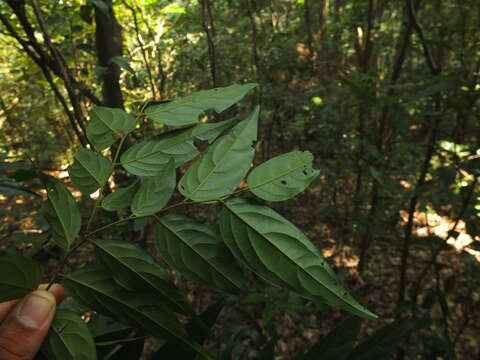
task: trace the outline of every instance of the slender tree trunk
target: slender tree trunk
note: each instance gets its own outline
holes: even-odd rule
[[[320,46],[323,46],[323,43],[325,31],[325,26],[327,22],[329,6],[329,0],[323,0],[322,3],[319,14],[318,19],[318,30]]]
[[[373,177],[370,195],[370,209],[368,215],[366,228],[360,244],[360,251],[359,272],[362,273],[366,267],[368,250],[371,244],[371,229],[377,217],[377,212],[379,199],[380,185],[377,180]],[[413,29],[412,21],[408,21],[401,33],[390,78],[390,85],[396,84],[400,76],[405,60]],[[384,145],[388,130],[388,120],[390,112],[390,105],[386,104],[383,108],[380,116],[375,142],[375,146],[378,153],[382,153],[385,147]],[[357,178],[357,187],[356,191],[360,191],[362,176],[360,172]],[[391,88],[388,92],[388,96],[394,96],[395,91]],[[356,192],[355,200],[359,196]],[[370,48],[374,47],[370,44]]]
[[[309,0],[305,0],[304,3],[304,15],[305,27],[307,38],[307,46],[309,50],[310,54],[310,56],[313,56],[314,51],[313,50],[313,38],[311,25],[310,6],[310,2]]]
[[[213,24],[212,13],[210,4],[209,0],[199,0],[201,6],[202,26],[207,39],[208,50],[209,58],[209,63],[212,80],[213,87],[218,87],[218,79],[216,59],[216,51],[214,42],[215,34],[215,29]]]
[[[121,27],[115,17],[112,6],[112,0],[98,0],[104,2],[109,9],[108,14],[105,13],[97,7],[95,7],[96,39],[96,47],[99,65],[106,68],[107,72],[103,78],[102,87],[103,105],[111,107],[123,108],[123,98],[120,85],[120,67],[111,61],[113,57],[122,55],[123,43],[121,33]]]
[[[408,279],[407,281],[408,260],[409,256],[415,210],[419,199],[418,194],[418,189],[424,185],[429,168],[431,160],[435,152],[435,145],[437,138],[441,118],[437,117],[434,121],[430,131],[430,136],[425,156],[420,175],[417,181],[414,194],[409,203],[407,224],[405,227],[405,233],[402,248],[398,302],[399,303],[405,300],[405,295]],[[421,42],[427,65],[432,75],[436,76],[441,73],[441,69],[433,57],[430,47],[426,43],[423,30],[416,16],[415,6],[411,0],[405,0],[409,16],[415,30]],[[440,108],[440,99],[438,96],[434,106],[437,112]]]
[[[250,22],[252,43],[252,53],[254,68],[255,76],[258,82],[260,80],[260,72],[261,72],[258,53],[257,39],[258,33],[254,15],[254,8],[252,0],[246,0],[247,14]]]

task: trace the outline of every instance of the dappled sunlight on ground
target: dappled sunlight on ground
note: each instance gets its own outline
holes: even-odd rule
[[[449,218],[436,213],[416,212],[414,218],[414,234],[419,237],[436,236],[443,239],[450,245],[460,252],[464,251],[474,256],[480,263],[480,252],[469,247],[474,241],[480,241],[480,238],[473,238],[466,232],[466,225],[464,221],[460,220],[454,230],[459,234],[456,238],[448,235],[455,225],[455,221]],[[404,224],[406,224],[408,217],[408,211],[401,211],[400,214],[403,220]]]

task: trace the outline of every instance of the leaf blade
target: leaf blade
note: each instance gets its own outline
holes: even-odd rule
[[[166,311],[151,294],[143,292],[132,292],[120,287],[112,278],[107,270],[102,266],[89,266],[63,277],[66,288],[78,301],[95,310],[118,321],[136,328],[140,328],[150,335],[162,338],[173,338],[191,348],[206,358],[210,359],[200,346],[189,339],[184,328],[171,313]]]
[[[177,168],[197,156],[198,152],[193,143],[194,139],[213,141],[219,135],[227,128],[231,126],[236,119],[230,119],[217,123],[206,123],[197,125],[189,128],[176,131],[162,135],[157,139],[152,139],[140,142],[134,145],[122,154],[121,159],[121,163],[125,170],[134,175],[141,176],[156,176],[164,165],[172,156],[175,160]]]
[[[133,198],[131,206],[131,210],[134,215],[138,217],[151,215],[161,210],[168,202],[174,191],[176,182],[175,165],[174,160],[172,158],[164,167],[161,173],[155,177],[150,177],[143,180]]]
[[[265,162],[252,170],[247,179],[247,183],[252,193],[261,198],[268,201],[281,201],[288,200],[304,190],[318,176],[319,171],[312,168],[313,155],[309,152],[294,151],[276,157]]]
[[[171,281],[166,271],[157,263],[153,259],[146,251],[132,244],[125,242],[111,240],[109,241],[96,241],[95,245],[101,261],[105,266],[109,268],[115,281],[127,290],[136,291],[148,291],[153,293],[157,297],[170,309],[175,312],[187,315],[191,315],[195,313],[187,300]]]
[[[155,227],[155,241],[157,249],[167,263],[187,277],[200,282],[221,291],[233,293],[238,292],[242,287],[243,280],[241,276],[241,270],[235,266],[235,262],[228,251],[223,245],[220,240],[210,228],[194,219],[178,214],[170,214],[157,220],[159,224]]]
[[[97,356],[94,339],[86,323],[81,319],[79,315],[69,310],[63,310],[61,309],[56,311],[55,317],[41,350],[50,359],[57,359],[74,360],[81,359],[96,360]]]
[[[54,241],[62,248],[68,248],[70,244],[74,241],[80,230],[81,226],[81,216],[79,208],[73,197],[64,185],[59,181],[56,180],[48,192],[48,199],[44,204],[43,208],[47,222],[51,225]]]
[[[79,152],[76,154],[74,163],[67,169],[74,185],[76,187],[83,193],[90,194],[94,192],[105,185],[113,170],[113,164],[106,158],[100,154],[86,149],[87,148],[81,148]]]
[[[336,276],[317,249],[302,232],[287,220],[271,209],[265,206],[252,204],[242,199],[235,199],[224,203],[224,210],[221,217],[221,230],[223,239],[234,254],[238,258],[248,267],[268,281],[276,285],[288,288],[307,298],[326,303],[331,306],[340,307],[355,314],[360,316],[376,318],[376,316],[357,303],[355,299],[339,284]]]
[[[134,196],[137,191],[139,186],[138,182],[134,182],[133,184],[125,188],[120,188],[113,192],[107,195],[102,201],[101,205],[104,210],[109,211],[116,211],[127,207],[131,205]]]
[[[0,302],[12,300],[21,298],[30,292],[36,290],[41,280],[41,270],[39,264],[32,260],[17,254],[7,254],[3,255],[0,255]]]
[[[167,103],[150,106],[145,110],[145,115],[152,120],[165,125],[174,126],[183,126],[197,123],[199,114],[209,109],[213,109],[218,113],[220,113],[240,100],[252,89],[257,85],[251,84],[240,85],[236,84],[226,87],[200,91],[176,100],[171,101]]]
[[[95,106],[90,113],[90,121],[86,129],[87,137],[97,150],[102,150],[108,148],[120,138],[134,130],[137,122],[135,118],[121,109],[117,108],[112,108],[100,106]]]
[[[207,150],[187,171],[180,180],[178,188],[181,194],[185,197],[196,201],[211,200],[218,199],[233,192],[250,168],[254,154],[254,150],[251,145],[257,138],[257,131],[259,111],[258,105],[246,119],[240,122],[225,135],[220,138],[212,145]]]

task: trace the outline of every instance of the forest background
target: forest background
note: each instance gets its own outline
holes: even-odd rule
[[[1,201],[0,248],[28,249],[34,257],[54,269],[62,254],[44,235],[48,228],[39,210],[44,193],[36,176],[38,170],[69,182],[66,170],[79,146],[89,143],[85,131],[90,109],[96,104],[133,111],[148,101],[164,101],[196,91],[238,83],[258,82],[258,86],[241,105],[261,104],[259,140],[256,144],[260,162],[296,148],[313,152],[320,175],[304,194],[273,207],[308,234],[357,299],[381,318],[362,322],[360,341],[398,318],[413,317],[423,322],[406,336],[398,336],[394,356],[416,359],[478,359],[480,355],[480,290],[479,145],[480,49],[480,2],[473,0],[360,0],[205,0],[179,1],[145,0],[47,0],[4,0],[0,5],[0,111]],[[276,359],[293,359],[348,315],[335,309],[319,313],[302,299],[277,289],[252,286],[251,294],[223,312],[208,347],[232,346],[235,358],[257,359],[265,342],[273,337]],[[215,300],[216,294],[177,276],[178,285],[187,290],[199,312]],[[129,236],[148,248],[151,238],[150,223],[140,222],[128,225]],[[69,260],[72,268],[90,260],[88,247],[81,257]],[[161,125],[143,125],[143,137],[160,131]],[[24,186],[22,195],[11,188],[13,182]],[[211,215],[200,208],[198,215],[208,222]],[[126,178],[119,176],[109,186],[120,186]],[[78,199],[88,204],[94,201],[77,192]]]

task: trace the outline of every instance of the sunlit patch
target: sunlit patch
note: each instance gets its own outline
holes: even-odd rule
[[[404,180],[402,180],[400,181],[400,185],[401,185],[406,189],[410,189],[412,186],[412,184]]]
[[[414,222],[415,226],[413,231],[415,235],[419,237],[436,236],[443,239],[446,239],[446,243],[450,245],[458,251],[464,251],[473,254],[480,263],[480,252],[469,247],[475,240],[467,233],[465,221],[459,220],[454,230],[453,228],[455,221],[445,216],[441,216],[430,209],[428,212],[415,212],[414,217]],[[408,220],[408,212],[403,210],[399,212],[405,226]],[[451,229],[458,233],[457,237],[448,236]]]
[[[67,170],[62,170],[64,171],[59,171],[57,177],[61,179],[63,179],[69,177],[69,174]]]
[[[94,192],[95,193],[90,194],[90,198],[94,200],[95,200],[99,197],[100,191],[98,190]]]

